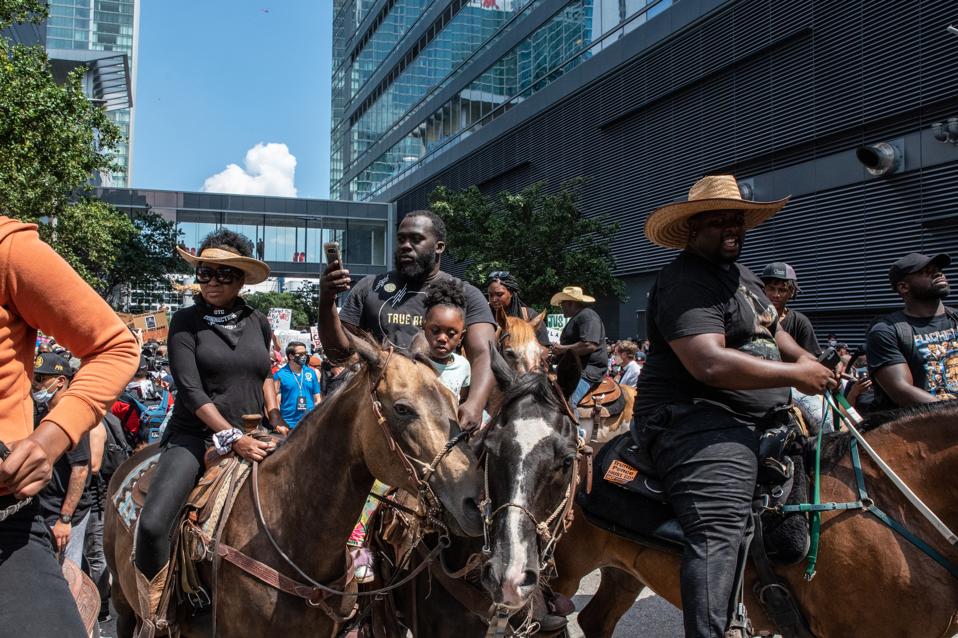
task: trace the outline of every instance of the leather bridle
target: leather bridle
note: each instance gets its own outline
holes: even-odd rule
[[[491,539],[494,522],[499,514],[510,509],[517,509],[531,521],[536,531],[539,550],[538,560],[540,573],[548,580],[554,576],[555,565],[553,559],[556,545],[572,524],[574,517],[573,509],[576,491],[580,480],[580,467],[585,463],[587,483],[591,489],[592,450],[580,436],[576,435],[576,462],[572,469],[572,475],[560,501],[547,517],[541,521],[525,506],[511,501],[504,503],[493,509],[489,484],[489,456],[485,456],[484,473],[484,494],[480,506],[483,517],[484,545],[482,549],[483,558],[487,559],[492,554]],[[514,630],[513,636],[533,635],[539,626],[532,618],[532,608],[530,602],[519,608],[511,608],[500,603],[494,603],[489,611],[487,638],[503,636],[509,619],[524,608],[528,607],[527,617],[520,627]],[[573,431],[576,432],[572,410],[552,378],[549,383],[563,407],[563,414],[572,420]],[[497,418],[501,418],[501,411]]]

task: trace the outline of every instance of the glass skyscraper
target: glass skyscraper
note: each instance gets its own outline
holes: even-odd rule
[[[128,187],[130,180],[130,159],[133,147],[133,128],[134,110],[132,98],[136,75],[139,0],[49,0],[46,46],[52,60],[63,59],[85,63],[91,71],[87,79],[89,95],[103,103],[111,120],[119,126],[124,138],[116,152],[117,171],[106,180],[114,187]]]
[[[331,196],[346,200],[373,200],[400,178],[521,103],[640,24],[672,5],[674,0],[570,0],[564,3],[551,0],[334,0],[331,168]]]

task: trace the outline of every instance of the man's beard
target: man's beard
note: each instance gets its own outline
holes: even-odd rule
[[[946,299],[950,293],[950,286],[947,285],[942,288],[937,288],[931,285],[923,289],[912,289],[912,297],[919,301],[933,302]]]
[[[413,261],[408,263],[400,264],[398,260],[398,255],[394,255],[394,266],[398,274],[404,279],[415,282],[422,281],[431,273],[435,260],[435,254],[426,253],[421,255],[416,255]]]

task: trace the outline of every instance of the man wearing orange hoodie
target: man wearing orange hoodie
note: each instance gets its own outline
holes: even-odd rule
[[[56,559],[52,536],[40,513],[36,495],[50,479],[53,464],[103,418],[107,404],[115,399],[135,370],[139,357],[135,340],[108,305],[40,238],[35,227],[0,215],[0,443],[0,510],[0,630],[0,636],[86,636],[85,631]],[[47,413],[34,430],[34,406],[30,392],[34,374],[34,350],[37,330],[53,336],[84,363],[55,407]]]

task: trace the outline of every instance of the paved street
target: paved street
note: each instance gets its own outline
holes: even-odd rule
[[[614,634],[615,638],[637,637],[648,638],[674,638],[682,636],[681,613],[669,603],[646,590],[636,601],[629,612],[621,619]],[[584,579],[574,599],[577,609],[583,608],[599,585],[599,572],[595,571]],[[582,638],[583,634],[575,623],[570,633],[573,638]]]

